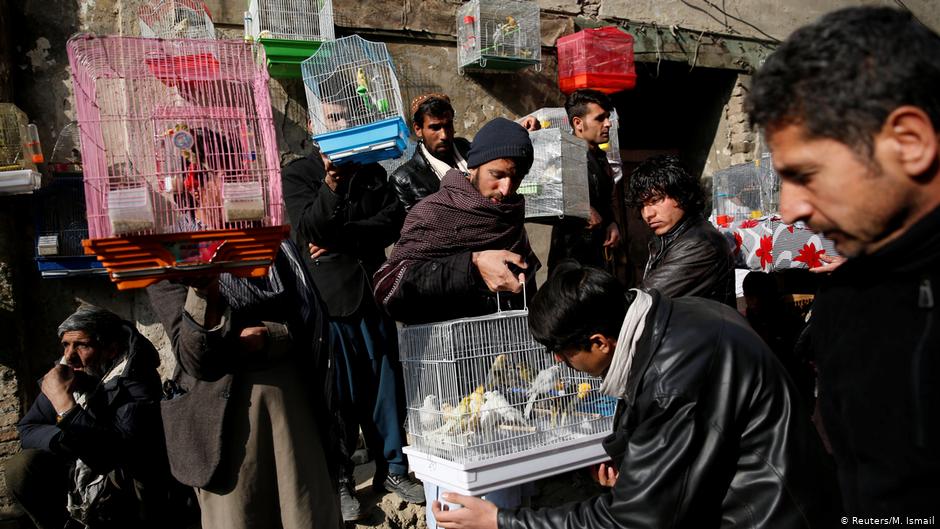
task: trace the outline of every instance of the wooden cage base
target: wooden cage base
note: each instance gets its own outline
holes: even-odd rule
[[[216,230],[195,232],[88,239],[82,241],[86,254],[94,254],[106,269],[119,290],[142,288],[161,280],[219,274],[225,272],[244,277],[261,277],[265,275],[278,251],[281,241],[289,235],[289,225],[257,228]]]

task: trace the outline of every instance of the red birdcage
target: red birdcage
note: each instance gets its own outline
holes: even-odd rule
[[[567,94],[582,88],[591,88],[608,94],[633,88],[636,83],[633,48],[634,40],[631,35],[615,27],[610,26],[596,29],[588,29],[557,39],[559,83],[561,91]]]
[[[257,58],[261,51],[241,41],[167,40],[126,37],[97,37],[84,35],[72,38],[68,45],[81,138],[89,237],[84,243],[87,252],[97,254],[120,289],[141,287],[163,278],[223,271],[252,276],[264,275],[288,229],[282,225],[283,205],[277,149],[267,85],[268,75]]]

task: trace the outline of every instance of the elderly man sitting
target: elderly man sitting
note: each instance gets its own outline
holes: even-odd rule
[[[57,330],[64,351],[61,360],[41,379],[41,393],[18,425],[23,450],[7,461],[5,470],[8,488],[39,528],[62,528],[70,518],[92,527],[152,527],[163,521],[169,473],[159,407],[162,391],[158,371],[159,357],[152,344],[129,323],[107,310],[85,305],[65,320]]]

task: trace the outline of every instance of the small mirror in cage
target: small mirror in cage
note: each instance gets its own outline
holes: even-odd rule
[[[334,26],[332,0],[251,0],[244,16],[245,36],[246,40],[260,43],[264,47],[268,69],[272,77],[281,78],[301,78],[301,62],[316,52],[322,42],[334,40]]]
[[[140,6],[138,13],[141,37],[172,39],[215,39],[216,35],[210,12],[203,2],[196,0],[152,0]]]
[[[564,471],[543,456],[546,451],[568,455],[574,464],[602,456],[599,440],[611,430],[615,401],[599,393],[600,380],[555,363],[551,355],[529,336],[525,311],[516,311],[425,325],[404,326],[399,330],[399,339],[409,413],[407,423],[412,445],[406,448],[411,465],[422,480],[474,494],[484,489],[499,488],[501,468],[525,460],[527,469],[514,478],[530,480]],[[424,464],[436,460],[436,473],[424,475]],[[473,478],[466,472],[474,469]]]
[[[357,162],[367,163],[400,157],[406,147],[409,133],[404,117],[399,86],[392,59],[384,43],[369,42],[356,35],[321,44],[319,50],[303,62],[302,67],[312,135],[322,151],[335,163]]]
[[[590,208],[587,160],[588,147],[586,142],[558,128],[547,128],[530,133],[534,152],[533,166],[522,182],[518,191],[526,197],[526,219],[530,221],[542,221],[551,222],[559,218],[570,216],[587,219],[590,215]]]
[[[491,0],[471,0],[457,9],[458,71],[470,70],[511,71],[534,65],[540,68],[541,56],[540,10],[537,3],[532,1],[514,0],[503,1]]]
[[[30,193],[39,188],[41,181],[41,176],[36,170],[36,164],[41,164],[44,160],[36,126],[29,123],[26,114],[13,104],[9,103],[0,103],[0,195]]]

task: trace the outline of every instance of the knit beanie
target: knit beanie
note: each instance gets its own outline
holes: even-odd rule
[[[516,162],[516,176],[525,176],[533,164],[533,147],[527,131],[521,125],[499,116],[485,124],[475,136],[467,155],[467,165],[472,169],[490,161],[501,158],[512,158]]]

